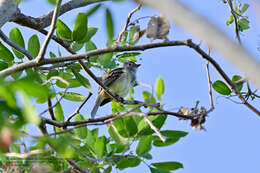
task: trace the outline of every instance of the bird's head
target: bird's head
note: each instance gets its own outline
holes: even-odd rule
[[[128,61],[124,63],[124,68],[125,68],[131,71],[136,71],[137,69],[141,64],[135,64],[137,63],[130,61]]]

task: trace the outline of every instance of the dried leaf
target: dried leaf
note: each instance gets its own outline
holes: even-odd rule
[[[16,160],[11,160],[13,161],[6,162],[2,167],[2,172],[5,173],[19,173],[23,172],[19,170],[18,165]]]
[[[167,36],[169,32],[170,25],[168,21],[165,17],[161,16],[157,17],[152,17],[148,24],[146,31],[146,35],[148,39],[149,37],[151,41],[156,40],[154,39],[159,39],[168,40],[167,37]]]

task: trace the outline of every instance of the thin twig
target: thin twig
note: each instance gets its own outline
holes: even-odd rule
[[[39,70],[48,70],[48,71],[58,68],[62,67],[63,68],[70,66],[76,63],[74,62],[71,62],[67,63],[54,65],[47,67],[38,67]]]
[[[144,114],[143,119],[144,117],[144,119],[148,124],[151,128],[151,129],[155,130],[154,131],[158,136],[161,140],[163,142],[167,141],[166,140],[162,135],[160,132],[153,124],[148,118],[147,114]]]
[[[131,17],[134,13],[140,9],[142,5],[141,4],[137,4],[139,5],[129,13],[127,18],[126,23],[123,29],[118,36],[118,37],[115,43],[117,43],[121,42],[122,37],[123,35],[126,31],[129,25]]]
[[[98,159],[92,158],[81,152],[78,153],[85,158],[87,160],[93,163],[98,163],[108,161],[115,161],[122,158],[127,158],[127,155],[125,156],[107,157],[105,158],[100,158]],[[77,151],[79,151],[79,148],[78,148],[72,144],[69,144]]]
[[[37,57],[36,56],[36,61],[39,62],[43,59],[48,45],[51,39],[53,33],[56,27],[57,17],[58,19],[59,10],[62,0],[57,0],[55,9],[53,15],[51,25],[51,27],[46,37],[39,53]]]
[[[229,4],[230,11],[234,19],[235,29],[236,37],[240,45],[241,45],[241,41],[240,37],[239,30],[238,22],[237,15],[234,10],[233,7],[233,5],[232,0],[228,0],[228,4]]]
[[[9,39],[2,31],[1,29],[0,31],[0,38],[10,46],[18,51],[24,55],[30,60],[34,59],[34,58],[29,51],[28,51],[19,45]]]
[[[12,152],[8,153],[4,153],[3,155],[9,157],[14,157],[22,159],[25,159],[31,156],[44,153],[49,152],[51,151],[50,147],[49,149],[41,150],[40,149],[29,151],[31,152],[23,153],[16,153]]]
[[[89,99],[91,97],[92,93],[90,91],[88,95],[89,96],[87,96],[77,109],[70,115],[69,116],[65,121],[71,121],[69,120],[75,116],[75,115],[79,113],[80,110]]]
[[[65,159],[73,168],[81,172],[82,173],[89,173],[88,169],[87,168],[83,168],[79,166],[76,162],[71,159]]]
[[[52,105],[51,97],[49,97],[48,100],[48,111],[52,120],[56,120],[53,110]],[[56,132],[56,129],[53,125],[53,131]]]
[[[208,113],[214,110],[214,106],[212,94],[212,82],[210,78],[209,66],[209,62],[207,60],[206,66],[206,70],[208,82],[209,92],[210,107],[210,109],[206,112]],[[208,54],[210,57],[210,48],[208,48]]]
[[[57,106],[57,105],[64,97],[66,93],[70,86],[70,83],[68,82],[64,79],[58,76],[52,76],[52,77],[42,84],[43,85],[44,85],[53,80],[59,80],[65,84],[66,84],[66,87],[63,93],[57,102],[52,106],[40,113],[40,115],[42,115],[51,109],[52,109]]]
[[[48,106],[49,110],[48,110],[52,120],[56,120],[52,107],[52,103],[51,98],[48,98]]]

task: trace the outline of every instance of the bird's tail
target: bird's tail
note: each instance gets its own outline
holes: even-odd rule
[[[91,118],[94,118],[101,103],[102,103],[102,99],[98,96],[96,100],[93,108],[91,112]]]

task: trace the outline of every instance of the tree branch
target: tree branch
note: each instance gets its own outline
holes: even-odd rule
[[[0,39],[1,37],[3,41],[7,43],[7,44],[21,53],[26,56],[29,60],[33,60],[34,58],[29,51],[28,51],[19,45],[10,40],[2,31],[1,29],[0,32]]]
[[[228,60],[237,68],[243,72],[256,86],[256,87],[260,88],[260,77],[259,79],[260,71],[260,63],[257,58],[250,55],[248,51],[230,39],[226,34],[221,31],[206,19],[196,13],[186,6],[180,1],[176,0],[164,0],[160,1],[156,0],[138,0],[139,3],[146,5],[150,7],[158,10],[172,19],[176,25],[180,26],[207,43],[211,48],[222,55]]]
[[[75,162],[71,159],[65,159],[73,168],[81,172],[82,173],[89,173],[88,169],[87,168],[83,168],[81,167]]]
[[[250,104],[245,99],[236,88],[237,87],[222,69],[216,61],[205,52],[197,44],[193,43],[191,39],[187,39],[189,40],[171,41],[157,43],[153,43],[141,45],[133,46],[124,46],[108,47],[91,51],[81,54],[67,56],[63,57],[59,57],[54,59],[44,59],[39,62],[33,60],[13,66],[4,70],[0,71],[0,76],[7,76],[20,71],[30,68],[48,64],[52,64],[60,62],[79,60],[90,57],[90,56],[99,55],[106,53],[114,52],[133,51],[139,50],[143,51],[149,49],[161,47],[176,46],[187,46],[193,49],[202,56],[202,58],[210,62],[212,66],[213,66],[234,92],[242,101],[246,106],[258,115],[260,115],[260,112],[254,107]],[[143,104],[143,102],[137,101],[129,101],[125,100],[111,92],[100,80],[98,80],[96,76],[87,68],[83,62],[79,62],[84,70],[111,96],[118,101],[124,104]],[[145,103],[145,106],[155,106],[155,104]]]
[[[15,158],[25,159],[31,156],[44,153],[51,151],[50,147],[49,149],[43,150],[38,150],[40,149],[29,151],[31,152],[23,153],[16,153],[12,152],[8,153],[4,153],[3,155],[9,157],[17,157]]]
[[[18,8],[14,1],[10,0],[0,0],[0,28],[7,22],[13,18],[18,11]]]
[[[235,29],[236,37],[240,45],[241,45],[241,41],[239,32],[238,23],[237,16],[233,8],[233,5],[232,0],[228,0],[228,4],[229,4],[230,11],[234,19]]]
[[[123,29],[118,36],[118,37],[115,43],[117,43],[121,42],[122,37],[125,32],[126,31],[128,26],[129,26],[130,20],[133,14],[141,8],[141,4],[138,5],[138,6],[129,13],[127,18],[126,23]]]
[[[207,60],[206,66],[206,70],[208,82],[209,92],[208,90],[210,105],[210,109],[206,112],[208,113],[214,110],[214,106],[212,94],[212,82],[210,76],[209,67],[209,63]],[[210,57],[210,48],[208,48],[208,54]]]
[[[52,59],[43,59],[42,61],[38,62],[34,60],[33,60],[16,65],[3,70],[0,72],[0,76],[7,76],[12,74],[23,70],[48,64],[53,64],[61,62],[72,61],[74,61],[87,58],[91,56],[100,55],[107,53],[115,52],[130,51],[134,51],[139,50],[143,51],[147,49],[157,48],[159,47],[178,46],[183,46],[188,45],[188,41],[186,40],[182,40],[184,41],[173,41],[157,43],[152,43],[143,45],[131,46],[130,46],[108,47],[100,49],[93,50],[82,54],[73,55],[61,57],[59,57]]]
[[[48,111],[52,110],[53,108],[57,106],[57,105],[64,97],[66,93],[70,86],[70,83],[68,82],[64,79],[58,76],[53,76],[45,82],[42,84],[44,85],[52,80],[59,80],[66,85],[66,87],[63,93],[57,102],[53,105],[49,107],[48,105],[48,109],[47,109],[40,113],[40,115],[42,115]]]
[[[50,40],[51,40],[51,38],[56,27],[56,24],[59,13],[60,5],[62,1],[63,0],[57,0],[56,5],[52,18],[51,22],[51,26],[50,30],[47,35],[44,41],[40,51],[37,57],[36,56],[36,61],[39,62],[43,59],[48,45]]]
[[[69,120],[75,116],[75,115],[79,113],[80,110],[89,99],[92,95],[92,94],[93,93],[89,92],[88,96],[87,96],[77,109],[70,115],[69,116],[65,121],[71,121]]]
[[[20,25],[24,26],[38,30],[48,27],[51,23],[51,20],[53,15],[53,11],[49,12],[49,13],[37,18],[25,15],[26,14],[19,13],[10,21],[12,21]],[[70,0],[69,2],[65,3],[60,7],[60,11],[59,16],[63,15],[65,13],[74,9],[90,5],[91,4],[101,2],[108,1],[110,0]]]

